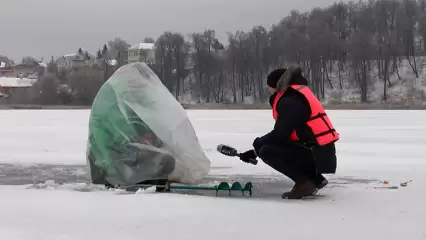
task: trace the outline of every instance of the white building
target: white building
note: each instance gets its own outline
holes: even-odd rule
[[[128,49],[128,63],[139,62],[144,62],[148,64],[154,64],[155,62],[155,44],[151,43],[146,43],[142,42],[135,45]]]
[[[86,66],[90,66],[94,61],[95,60],[94,56],[91,55],[86,52],[80,52],[82,53],[77,52],[77,53],[68,54],[61,57],[57,59],[57,66],[58,70],[63,69],[70,69],[81,68]]]

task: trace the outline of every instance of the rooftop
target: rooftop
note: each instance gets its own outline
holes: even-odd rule
[[[73,57],[77,55],[77,53],[72,53],[70,54],[66,54],[62,56],[66,58],[69,57]]]
[[[3,87],[29,87],[33,86],[34,83],[37,82],[37,79],[20,78],[4,77],[0,77],[0,86]]]
[[[142,42],[140,43],[135,45],[128,49],[128,50],[149,49],[154,49],[155,44],[153,43],[146,43]]]

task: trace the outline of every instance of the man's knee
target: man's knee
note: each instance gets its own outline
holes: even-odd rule
[[[269,155],[269,151],[267,146],[261,146],[259,150],[258,151],[258,157],[262,159],[262,160],[268,157]]]
[[[263,145],[259,150],[259,156],[263,161],[267,161],[272,158],[278,158],[282,155],[282,151],[285,149],[278,149],[277,147],[268,145]]]
[[[295,161],[299,156],[297,149],[294,149],[294,147],[288,146],[283,146],[263,145],[259,150],[258,156],[265,162],[269,161],[271,159],[280,159],[283,161],[289,161],[287,160]]]

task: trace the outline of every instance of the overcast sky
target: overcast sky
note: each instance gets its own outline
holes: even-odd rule
[[[105,43],[115,37],[120,37],[131,44],[139,43],[146,35],[155,38],[167,30],[184,33],[202,31],[206,28],[212,28],[216,30],[216,35],[222,40],[226,40],[226,31],[249,30],[255,25],[262,25],[268,28],[273,24],[277,23],[293,9],[301,11],[307,11],[317,6],[322,7],[332,4],[336,0],[0,0],[0,53],[10,57],[20,62],[23,56],[29,55],[38,58],[50,59],[51,55],[55,56],[76,52],[79,47],[93,53]]]

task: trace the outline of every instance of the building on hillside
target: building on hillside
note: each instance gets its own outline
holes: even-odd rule
[[[30,65],[20,64],[16,65],[12,65],[4,63],[0,63],[0,77],[22,78],[35,79],[37,79],[45,73],[46,68],[46,64],[42,62],[41,62]]]
[[[0,76],[0,104],[28,104],[31,99],[34,93],[32,88],[34,84],[38,81],[38,79],[24,78],[8,77],[4,77]]]
[[[8,62],[2,61],[0,61],[0,76],[4,75],[2,74],[7,74],[13,72],[13,65]]]
[[[13,66],[14,64],[13,60],[11,60],[5,56],[4,56],[0,54],[0,68],[4,67]]]
[[[59,72],[61,69],[70,70],[75,69],[92,66],[95,60],[95,57],[87,52],[80,51],[82,52],[67,54],[58,58],[57,61],[57,67]]]
[[[155,62],[155,44],[151,43],[146,43],[142,42],[135,45],[128,49],[128,63],[139,62],[144,62],[148,64],[154,64]]]

